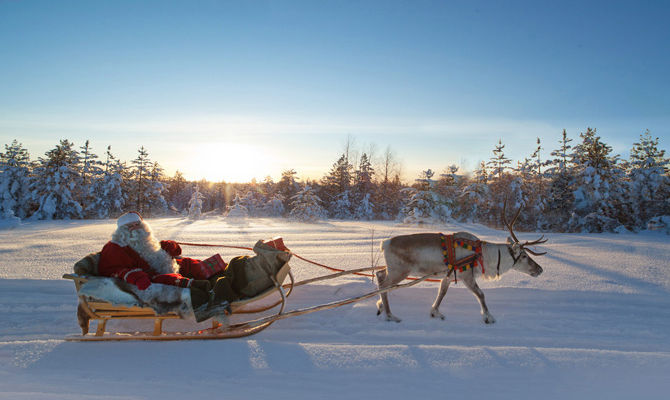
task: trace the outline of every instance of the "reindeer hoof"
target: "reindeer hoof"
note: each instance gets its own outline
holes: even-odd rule
[[[382,311],[379,309],[378,308],[376,315],[379,316],[380,315]]]
[[[487,314],[483,316],[484,323],[488,324],[492,324],[496,322],[495,318],[491,315],[489,314]]]
[[[430,314],[432,318],[438,318],[438,316],[441,320],[445,320],[445,316],[443,314],[436,310],[432,310]]]
[[[387,315],[386,320],[389,321],[395,322],[398,323],[402,320],[392,315]]]

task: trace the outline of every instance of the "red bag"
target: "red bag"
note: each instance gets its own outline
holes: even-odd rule
[[[282,251],[290,251],[285,245],[282,237],[275,237],[271,239],[263,241],[263,243]]]
[[[224,271],[227,265],[223,260],[219,254],[216,254],[191,266],[189,273],[196,279],[207,279],[215,274],[219,272]]]

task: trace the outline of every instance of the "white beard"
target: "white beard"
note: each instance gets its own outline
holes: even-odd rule
[[[165,251],[161,248],[158,240],[154,237],[150,228],[145,222],[142,222],[142,228],[131,231],[125,226],[119,227],[112,236],[112,241],[122,246],[128,246],[138,253],[143,260],[145,260],[154,271],[159,274],[179,273],[179,266],[173,258]]]

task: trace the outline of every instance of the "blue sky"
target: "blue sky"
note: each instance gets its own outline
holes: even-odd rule
[[[178,169],[191,179],[220,177],[231,180],[269,175],[278,180],[282,169],[295,168],[299,176],[317,178],[329,169],[350,137],[361,152],[374,148],[379,155],[388,145],[402,162],[407,181],[428,167],[439,172],[454,163],[469,171],[489,156],[498,139],[502,139],[508,156],[518,161],[532,152],[539,135],[546,155],[556,146],[563,127],[575,139],[589,126],[597,128],[602,138],[624,157],[645,128],[661,139],[661,146],[667,150],[670,137],[670,2],[495,1],[0,1],[0,145],[18,138],[36,159],[65,137],[80,146],[87,138],[100,156],[108,144],[121,160],[134,159],[141,144],[171,174]]]

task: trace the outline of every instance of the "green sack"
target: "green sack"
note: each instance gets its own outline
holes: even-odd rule
[[[232,288],[243,298],[254,297],[270,288],[274,287],[273,279],[282,266],[286,264],[292,255],[288,252],[279,250],[266,244],[259,240],[252,250],[257,254],[253,257],[245,256],[236,257],[231,260],[227,269],[230,269],[228,276],[232,275],[233,279]]]

